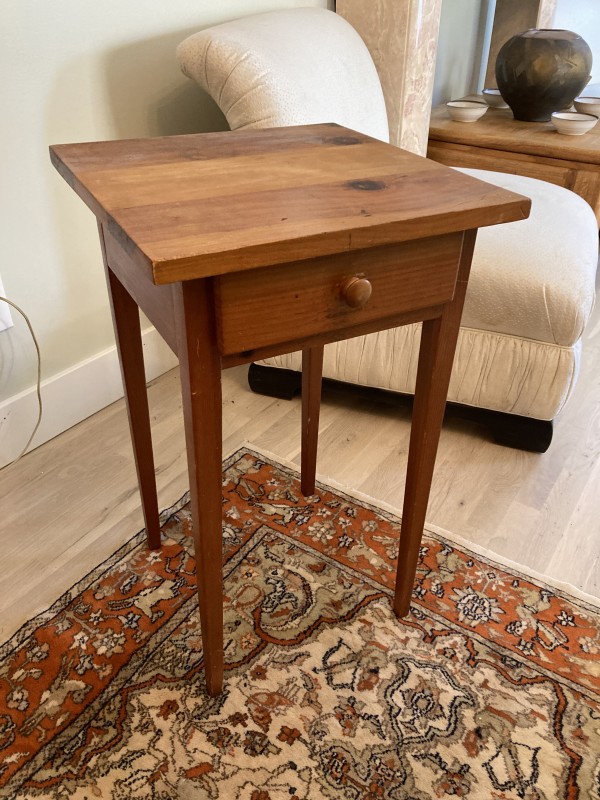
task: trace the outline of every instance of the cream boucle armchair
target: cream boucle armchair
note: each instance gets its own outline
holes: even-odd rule
[[[580,197],[565,189],[526,177],[473,170],[465,171],[533,199],[530,219],[479,230],[448,400],[483,412],[498,441],[543,452],[551,442],[552,424],[573,390],[580,365],[582,333],[591,313],[598,256],[598,232],[594,213]],[[333,121],[380,139],[388,140],[388,125],[381,87],[371,56],[356,31],[337,14],[323,9],[300,8],[251,16],[201,31],[180,43],[177,53],[183,72],[198,83],[218,103],[232,129],[281,126]],[[411,325],[326,346],[323,377],[405,394],[414,392],[420,326]],[[250,367],[250,382],[253,389],[280,396],[290,395],[299,388],[300,354],[289,354]]]

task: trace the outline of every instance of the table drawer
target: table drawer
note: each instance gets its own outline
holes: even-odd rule
[[[462,240],[461,232],[305,261],[238,273],[232,273],[215,278],[215,298],[218,344],[222,355],[229,355],[344,329],[403,313],[442,304],[453,298]],[[367,279],[371,286],[371,294],[364,304],[354,308],[350,303],[361,302],[368,290],[364,283],[348,288],[349,279]]]

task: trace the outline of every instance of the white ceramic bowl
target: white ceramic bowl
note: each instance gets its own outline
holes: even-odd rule
[[[584,134],[593,128],[598,121],[597,117],[590,114],[586,114],[566,111],[567,112],[556,112],[551,115],[551,120],[554,125],[560,134],[575,135],[580,135]]]
[[[591,97],[582,96],[575,98],[574,103],[576,110],[585,114],[590,114],[600,118],[600,97]]]
[[[482,94],[487,104],[492,107],[499,108],[508,108],[508,105],[505,101],[501,94],[499,89],[489,88],[488,89],[484,88],[482,91]]]
[[[473,122],[479,119],[486,113],[488,106],[480,102],[468,101],[451,101],[446,103],[446,106],[450,115],[453,120],[464,122]]]

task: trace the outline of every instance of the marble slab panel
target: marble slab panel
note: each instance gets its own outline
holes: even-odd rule
[[[442,0],[337,0],[336,11],[351,23],[361,36],[369,49],[380,77],[387,108],[391,142],[413,152],[424,155],[426,151],[440,14]]]

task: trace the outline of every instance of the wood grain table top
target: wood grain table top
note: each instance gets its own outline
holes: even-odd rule
[[[118,141],[57,145],[50,148],[53,164],[135,261],[148,268],[156,285],[318,257],[526,218],[531,204],[527,198],[474,179],[429,160],[333,124]]]
[[[559,134],[551,122],[526,122],[514,120],[511,109],[489,108],[485,115],[475,122],[470,123],[458,122],[451,119],[445,106],[438,106],[432,109],[429,133],[430,140],[445,142],[565,160],[600,165],[600,123],[584,135],[578,136]]]

